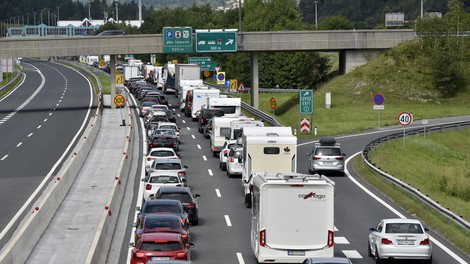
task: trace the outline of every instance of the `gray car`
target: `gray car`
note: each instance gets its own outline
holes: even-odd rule
[[[324,258],[318,257],[320,258],[309,258],[305,260],[304,260],[303,264],[352,264],[352,263],[349,259],[341,257]]]
[[[321,137],[318,143],[315,143],[312,152],[306,154],[310,157],[310,161],[308,171],[311,175],[318,172],[338,172],[342,175],[344,175],[344,158],[345,154],[341,152],[340,144],[332,137]]]

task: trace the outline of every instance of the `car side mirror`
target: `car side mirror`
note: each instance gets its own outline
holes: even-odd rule
[[[146,181],[146,178],[141,178],[141,181],[144,182]]]
[[[135,206],[135,211],[136,211],[140,212],[141,210],[141,209],[138,205],[136,208]]]
[[[376,231],[375,228],[376,227],[371,227],[370,226],[369,231]]]
[[[182,166],[185,168],[188,168],[188,166],[186,165]]]
[[[198,198],[202,196],[199,194],[194,194],[194,198]]]
[[[238,157],[238,163],[242,163],[243,162],[243,158],[242,157]]]
[[[130,248],[134,248],[135,247],[135,243],[133,242],[132,242],[128,244],[129,249]]]

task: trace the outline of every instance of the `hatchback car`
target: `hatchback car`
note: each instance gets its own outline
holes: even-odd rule
[[[201,196],[198,194],[193,195],[189,187],[176,187],[164,186],[160,187],[153,197],[155,199],[174,199],[180,201],[188,215],[189,221],[192,225],[198,225],[198,212],[197,199]]]
[[[235,175],[242,175],[243,165],[242,159],[243,155],[243,147],[239,146],[234,146],[236,147],[232,147],[227,156],[226,167],[226,171],[229,178]]]
[[[186,179],[179,176],[177,172],[173,171],[152,171],[149,176],[141,179],[144,183],[143,199],[148,200],[150,195],[155,194],[158,189],[163,186],[173,186],[177,187],[186,186]]]
[[[218,108],[209,108],[211,109],[202,108],[199,113],[198,118],[198,131],[201,133],[203,133],[203,128],[206,123],[207,125],[207,121],[212,118],[215,117],[219,117],[224,116],[224,112],[222,109]]]
[[[304,260],[303,264],[352,264],[352,263],[349,259],[341,257],[337,257],[325,258],[317,257],[319,258],[309,258]]]
[[[160,232],[175,233],[181,234],[184,244],[189,243],[190,239],[190,233],[188,229],[179,216],[171,214],[147,214],[143,219],[142,223],[134,223],[132,227],[136,227],[135,236],[135,241],[137,241],[143,234]]]
[[[376,263],[381,263],[385,260],[390,259],[401,259],[422,260],[428,263],[432,263],[432,247],[430,239],[426,229],[423,226],[419,220],[413,219],[404,219],[398,218],[396,219],[384,219],[380,221],[376,227],[372,227],[369,229],[371,232],[368,237],[368,254],[375,259]]]
[[[344,158],[345,154],[341,152],[340,145],[333,137],[321,137],[318,143],[315,143],[312,152],[306,154],[310,157],[310,161],[308,171],[311,174],[313,174],[320,171],[325,172],[333,171],[338,172],[342,175],[344,175]]]
[[[182,239],[180,234],[170,233],[165,233],[155,233],[143,234],[136,242],[131,257],[131,264],[146,263],[149,261],[170,260],[190,260],[190,248],[194,247],[194,243],[189,243],[185,244]],[[134,246],[132,243],[131,246]]]
[[[188,216],[182,204],[179,200],[171,199],[172,200],[164,199],[157,200],[148,200],[143,204],[142,208],[136,206],[137,216],[138,221],[137,225],[141,224],[146,215],[151,214],[173,214],[179,216],[182,220],[185,225],[188,223]]]
[[[168,158],[164,158],[160,159],[155,159],[149,169],[149,173],[153,172],[154,171],[173,171],[177,173],[181,178],[185,178],[187,182],[187,175],[186,170],[188,167],[187,165],[183,165],[181,160],[180,159]]]
[[[177,153],[179,150],[179,139],[174,130],[164,129],[155,129],[148,142],[148,151],[152,148],[160,147],[164,147],[173,148]],[[162,133],[162,131],[163,130],[166,132]]]
[[[219,153],[219,168],[223,171],[227,170],[226,169],[226,166],[227,156],[231,148],[238,145],[242,146],[239,144],[237,144],[237,140],[226,140]]]
[[[180,129],[177,124],[176,124],[172,122],[159,122],[158,127],[156,128],[161,129],[170,129],[174,130],[176,135],[177,135],[179,143],[180,141]]]

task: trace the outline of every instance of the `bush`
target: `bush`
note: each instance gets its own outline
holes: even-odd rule
[[[299,101],[299,93],[298,93],[292,97],[288,100],[282,104],[274,110],[274,114],[277,116],[281,115],[288,112],[292,107],[297,105]]]

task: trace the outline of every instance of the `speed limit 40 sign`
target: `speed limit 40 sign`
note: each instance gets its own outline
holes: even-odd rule
[[[398,123],[403,126],[405,126],[409,125],[412,121],[412,115],[410,113],[406,112],[403,112],[398,115]]]

